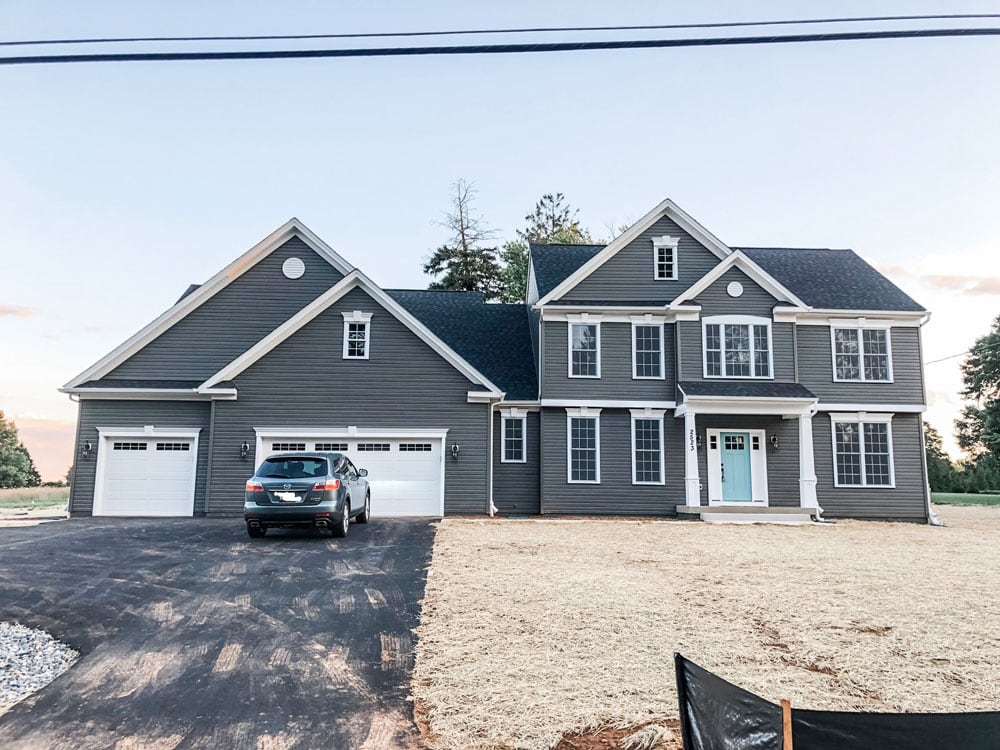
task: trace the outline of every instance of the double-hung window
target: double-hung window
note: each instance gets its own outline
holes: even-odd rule
[[[664,328],[662,323],[638,322],[633,318],[632,328],[633,350],[633,379],[664,379]]]
[[[676,280],[678,276],[677,254],[678,238],[667,236],[653,238],[653,268],[655,280]]]
[[[501,416],[501,433],[502,437],[501,452],[501,463],[526,463],[526,417],[512,413]]]
[[[567,453],[568,463],[567,480],[571,483],[600,483],[600,430],[599,409],[567,409]]]
[[[704,354],[704,377],[755,378],[772,378],[771,349],[771,322],[765,318],[736,317],[730,318],[709,317],[704,319],[703,326]]]
[[[599,323],[587,322],[570,322],[568,326],[569,338],[569,376],[583,378],[600,378],[600,328]]]
[[[663,412],[658,410],[632,409],[632,422],[633,484],[664,484]]]
[[[885,382],[892,382],[890,332],[888,328],[833,327],[832,333],[834,368],[834,381]]]
[[[348,312],[343,313],[344,323],[343,346],[343,359],[368,359],[369,355],[371,314],[358,311]]]
[[[835,487],[894,487],[894,476],[890,415],[835,415],[831,416],[833,428],[833,441],[835,468]]]

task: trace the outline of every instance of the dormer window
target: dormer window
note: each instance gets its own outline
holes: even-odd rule
[[[677,270],[677,250],[679,238],[667,236],[663,236],[652,239],[653,252],[654,280],[674,280],[678,279]]]
[[[372,314],[359,311],[343,312],[344,324],[343,347],[343,359],[358,359],[367,360],[369,356],[370,332],[370,325]]]
[[[771,323],[770,319],[747,316],[716,316],[703,319],[704,362],[704,377],[733,378],[772,378],[771,350]]]

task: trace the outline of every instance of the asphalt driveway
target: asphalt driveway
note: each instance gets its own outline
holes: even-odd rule
[[[412,746],[417,735],[408,698],[414,638],[433,538],[431,521],[374,519],[366,526],[354,525],[347,540],[278,531],[259,541],[247,538],[240,519],[79,519],[27,528],[0,528],[0,618],[42,628],[81,652],[79,663],[37,694],[0,716],[0,748],[103,748],[157,750],[189,748],[252,748],[256,750],[291,750],[295,748],[388,748]]]

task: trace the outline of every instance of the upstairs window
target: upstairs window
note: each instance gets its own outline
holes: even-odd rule
[[[888,418],[878,418],[875,414],[855,417],[841,415],[832,417],[834,435],[835,487],[894,487],[894,480],[891,428]]]
[[[705,377],[754,378],[772,378],[771,353],[771,322],[762,318],[731,319],[705,318],[703,331],[705,362]]]
[[[664,350],[663,333],[664,329],[662,324],[633,323],[632,329],[633,343],[633,379],[664,379]]]
[[[570,323],[568,328],[569,332],[569,376],[583,378],[600,378],[600,329],[599,324],[591,323]]]
[[[677,256],[678,238],[667,236],[652,239],[653,249],[653,260],[654,280],[674,280],[678,279],[677,270]]]
[[[892,382],[890,333],[888,328],[845,328],[833,327],[832,332],[835,381],[880,382]]]
[[[371,314],[358,311],[354,311],[350,313],[343,313],[344,324],[343,359],[369,359],[370,329]]]

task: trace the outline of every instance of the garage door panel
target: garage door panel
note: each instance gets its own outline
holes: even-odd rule
[[[96,509],[97,515],[120,516],[192,516],[194,507],[194,479],[196,467],[196,455],[195,444],[193,440],[172,439],[168,441],[136,438],[107,439],[101,501]],[[157,450],[158,445],[170,447]]]

